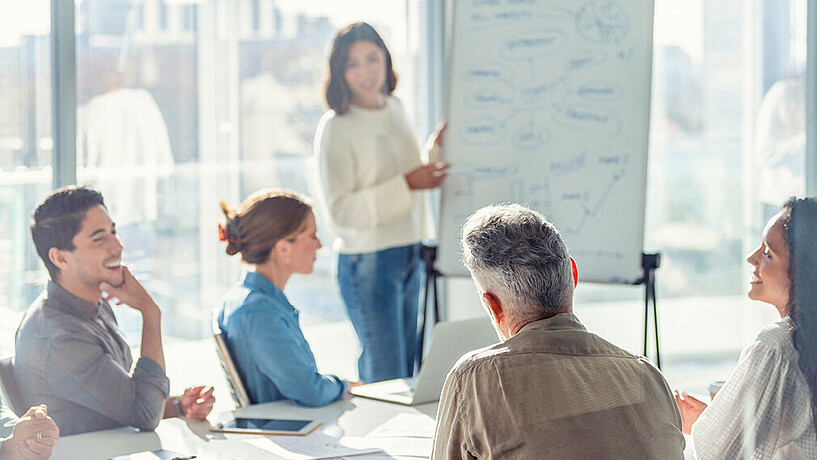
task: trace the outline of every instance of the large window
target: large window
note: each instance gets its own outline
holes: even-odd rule
[[[222,294],[238,278],[241,264],[225,255],[216,235],[220,199],[236,207],[246,195],[262,187],[289,187],[311,195],[309,167],[314,129],[325,107],[321,96],[331,38],[337,29],[350,21],[367,20],[381,32],[392,52],[400,79],[397,94],[413,114],[418,138],[427,135],[429,109],[440,105],[425,93],[433,82],[424,80],[426,56],[440,43],[424,40],[428,25],[419,10],[437,2],[311,1],[285,0],[76,0],[77,181],[101,188],[126,246],[125,260],[161,302],[168,337],[191,338],[208,336],[210,311],[219,305]],[[646,235],[646,251],[662,253],[662,265],[657,274],[663,348],[671,354],[712,353],[733,356],[775,312],[744,298],[749,269],[743,257],[757,241],[764,222],[788,194],[804,195],[806,0],[764,0],[690,1],[656,0]],[[0,6],[0,229],[0,352],[9,351],[20,313],[40,291],[47,276],[32,247],[27,227],[31,209],[51,190],[51,72],[49,61],[49,1],[35,0]],[[577,311],[591,329],[632,350],[641,350],[641,288],[582,285],[577,294]],[[291,280],[287,294],[303,312],[303,323],[346,320],[335,286],[331,237],[319,215],[320,235],[325,245],[312,275]],[[137,339],[138,317],[126,308],[116,309],[130,338]],[[480,315],[475,298],[455,299]],[[470,297],[474,294],[469,280],[459,280]]]
[[[757,242],[765,220],[788,196],[805,194],[804,166],[805,120],[803,84],[805,64],[805,1],[717,2],[675,2],[658,0],[656,7],[655,49],[649,187],[648,244],[662,250],[667,264],[662,270],[664,296],[677,296],[744,293],[747,267],[742,255]]]
[[[101,189],[125,247],[123,259],[162,306],[166,337],[197,338],[210,335],[210,311],[219,306],[225,290],[239,279],[240,265],[237,257],[229,258],[218,240],[217,225],[221,220],[220,199],[236,207],[251,192],[264,187],[287,187],[310,195],[310,163],[314,130],[325,109],[323,86],[331,41],[336,31],[349,22],[364,20],[376,27],[391,49],[400,78],[397,93],[410,111],[414,106],[418,55],[416,31],[407,27],[417,20],[416,6],[400,2],[241,0],[76,0],[77,144],[77,182]],[[39,22],[0,43],[0,64],[4,67],[0,83],[0,173],[5,180],[0,181],[0,219],[13,230],[0,236],[0,284],[8,294],[0,297],[0,313],[4,317],[0,351],[9,351],[20,312],[40,293],[47,274],[32,249],[27,224],[31,209],[51,191],[50,160],[49,31],[48,0],[21,7]],[[335,285],[332,239],[319,217],[320,234],[324,244],[313,275],[293,278],[286,288],[291,301],[302,310],[302,323],[346,320]],[[140,319],[135,310],[114,308],[129,338],[138,344]],[[0,17],[12,18],[4,6]]]
[[[43,273],[29,236],[28,225],[30,213],[35,203],[51,189],[51,85],[49,27],[49,0],[34,0],[30,2],[8,3],[1,7],[0,20],[0,230],[0,337],[0,352],[11,351],[14,333],[18,322],[18,311],[38,294],[37,284]]]
[[[746,299],[751,268],[745,260],[746,254],[759,244],[761,230],[770,215],[774,214],[787,196],[805,194],[805,139],[804,82],[806,39],[806,0],[756,1],[733,0],[720,2],[656,0],[655,13],[653,74],[645,244],[647,252],[661,252],[662,264],[656,275],[663,350],[682,359],[707,353],[715,358],[737,359],[737,353],[764,324],[777,316],[773,307]],[[643,296],[641,289],[584,287],[577,292],[581,305],[594,305],[593,329],[634,351],[641,351],[643,303],[602,301],[625,297],[630,290],[634,299]]]

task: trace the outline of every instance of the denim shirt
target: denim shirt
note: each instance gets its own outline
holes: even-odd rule
[[[299,313],[289,302],[283,292],[261,274],[245,271],[240,282],[228,291],[217,319],[233,359],[243,378],[251,403],[260,403],[290,398],[296,405],[321,406],[341,398],[347,391],[347,382],[333,375],[323,375],[318,372],[314,356],[299,326]]]
[[[109,304],[101,299],[95,304],[78,298],[50,280],[46,290],[27,310],[17,331],[14,368],[25,407],[43,403],[47,404],[49,414],[60,427],[61,436],[128,425],[145,430],[153,430],[162,418],[165,400],[169,394],[169,381],[163,369],[152,359],[141,357],[134,366],[131,352]]]

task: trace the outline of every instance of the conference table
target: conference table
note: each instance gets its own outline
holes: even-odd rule
[[[232,412],[211,415],[208,421],[193,421],[176,418],[163,420],[154,432],[144,432],[128,427],[62,437],[53,452],[52,459],[74,459],[102,460],[122,456],[133,459],[157,458],[143,453],[162,449],[175,452],[184,457],[195,455],[197,459],[291,459],[324,458],[316,453],[329,448],[337,448],[340,455],[333,458],[378,459],[409,459],[426,458],[430,455],[437,402],[412,407],[349,396],[341,400],[320,408],[297,407],[288,401],[278,401],[236,409],[235,416],[269,418],[309,419],[322,422],[322,426],[306,436],[269,436],[210,432],[210,422],[216,423],[230,419]]]

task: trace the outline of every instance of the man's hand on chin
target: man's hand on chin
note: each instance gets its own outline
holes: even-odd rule
[[[122,283],[118,286],[113,286],[106,282],[100,283],[100,289],[108,294],[105,299],[109,301],[115,298],[117,299],[116,305],[120,305],[124,304],[141,312],[144,314],[159,313],[159,308],[139,281],[134,277],[126,266],[122,265],[123,277]]]

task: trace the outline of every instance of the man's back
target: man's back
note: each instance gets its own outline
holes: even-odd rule
[[[566,313],[528,324],[507,341],[473,353],[461,359],[447,379],[440,404],[433,458],[595,458],[660,458],[664,459],[683,458],[684,439],[681,430],[681,419],[668,386],[659,371],[644,359],[633,355],[586,331],[574,315]]]

